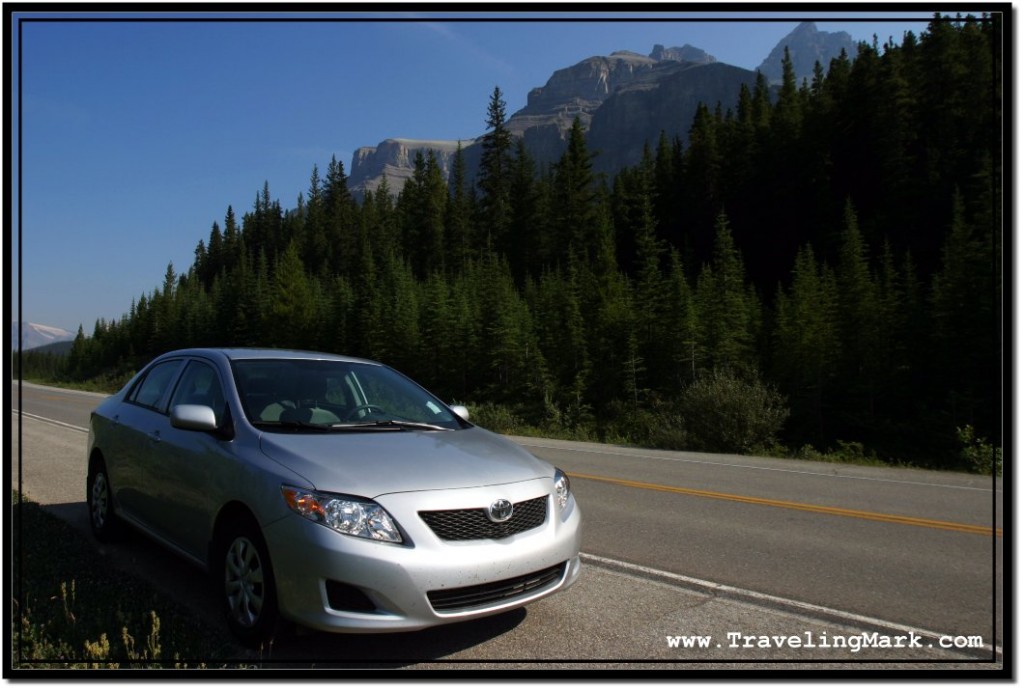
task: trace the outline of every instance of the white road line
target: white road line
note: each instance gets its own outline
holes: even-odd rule
[[[16,409],[12,409],[12,413],[35,420],[84,433],[88,433],[89,429],[85,428],[60,421],[25,412]]]
[[[1004,490],[987,487],[970,487],[928,482],[853,476],[849,475],[767,467],[688,458],[662,456],[619,451],[588,449],[572,449],[561,446],[554,446],[531,442],[517,438],[515,442],[522,446],[564,451],[571,451],[601,455],[619,456],[640,459],[708,465],[760,471],[787,473],[875,482],[916,485],[946,489],[992,492],[1002,493]]]
[[[584,560],[613,570],[632,574],[642,578],[652,579],[719,594],[746,601],[827,619],[866,626],[876,630],[903,632],[913,631],[924,639],[935,641],[954,638],[954,636],[840,610],[718,583],[618,560],[581,552],[580,557]],[[975,651],[986,651],[991,655],[994,651],[996,656],[1002,656],[1002,647],[987,644]],[[971,654],[970,650],[959,650],[960,653]]]

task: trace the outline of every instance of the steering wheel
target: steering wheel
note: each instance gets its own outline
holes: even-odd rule
[[[376,412],[385,415],[387,414],[385,410],[379,406],[374,404],[364,404],[355,407],[346,417],[347,421],[352,421],[364,416],[359,415],[360,411],[365,411],[367,413],[371,413]]]

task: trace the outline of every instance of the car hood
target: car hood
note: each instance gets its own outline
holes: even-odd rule
[[[323,433],[262,433],[260,444],[263,454],[307,479],[315,489],[372,498],[388,493],[474,487],[519,482],[553,475],[553,468],[503,437],[479,428],[433,432],[413,431]]]

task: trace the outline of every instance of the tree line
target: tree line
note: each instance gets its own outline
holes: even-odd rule
[[[998,446],[1002,435],[1001,43],[999,18],[935,18],[923,33],[845,53],[798,85],[787,52],[782,85],[772,88],[760,74],[753,87],[742,86],[734,106],[701,105],[685,141],[664,135],[644,148],[642,161],[609,179],[595,174],[582,125],[574,122],[559,161],[541,170],[506,127],[505,103],[497,86],[489,98],[479,171],[471,180],[460,149],[447,180],[433,154],[417,154],[411,179],[395,191],[387,183],[354,199],[342,164],[332,157],[324,174],[314,165],[306,192],[287,210],[264,187],[240,219],[231,206],[196,247],[194,263],[181,273],[169,264],[161,285],[136,299],[120,320],[98,320],[89,336],[81,327],[69,356],[58,364],[25,361],[25,369],[49,367],[66,378],[125,377],[155,354],[178,347],[209,345],[293,347],[338,352],[381,360],[407,373],[447,400],[476,403],[489,420],[581,437],[719,451],[762,452],[859,447],[866,455],[936,467],[965,468],[958,446],[963,428]]]

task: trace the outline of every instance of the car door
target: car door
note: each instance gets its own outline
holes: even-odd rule
[[[172,426],[169,415],[177,404],[206,405],[213,409],[219,423],[224,421],[226,413],[224,387],[215,367],[206,360],[192,359],[186,365],[169,401],[168,414],[161,422],[154,455],[143,467],[143,480],[152,498],[149,507],[151,524],[166,539],[181,549],[200,560],[205,559],[205,551],[213,516],[219,505],[219,478],[231,462],[233,447],[230,441],[217,433],[179,429]]]
[[[111,450],[106,459],[108,471],[118,504],[128,517],[137,521],[143,521],[147,511],[148,493],[143,480],[143,468],[155,451],[155,433],[161,429],[165,418],[165,403],[184,361],[179,358],[159,362],[150,367],[128,393],[114,413],[110,422]]]

